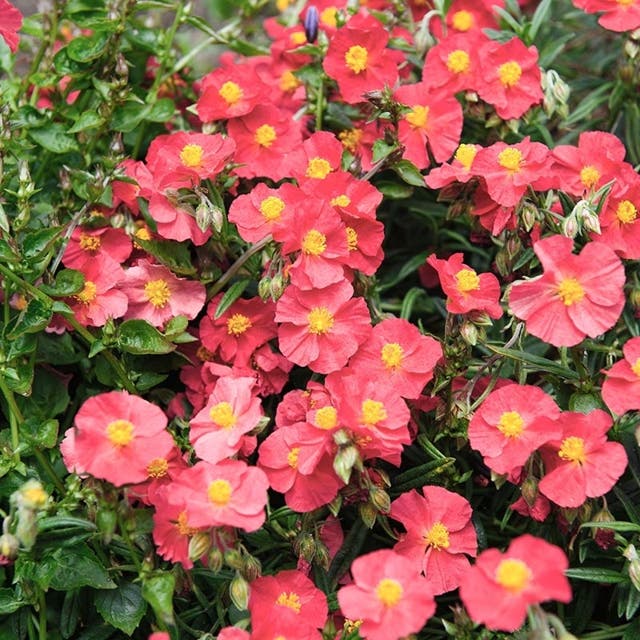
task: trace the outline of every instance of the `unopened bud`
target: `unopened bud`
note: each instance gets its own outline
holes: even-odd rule
[[[195,561],[201,558],[209,551],[212,543],[210,535],[208,531],[197,531],[191,538],[189,542],[188,548],[189,560]]]
[[[270,289],[271,285],[271,278],[265,275],[258,283],[258,294],[262,301],[267,302],[271,297],[271,293]]]
[[[245,578],[250,582],[257,578],[261,576],[262,572],[262,567],[260,561],[252,555],[249,555],[244,558],[244,566],[242,572]]]
[[[28,509],[20,509],[18,512],[18,523],[15,532],[16,537],[19,541],[21,546],[28,550],[32,548],[35,543],[37,535],[37,517],[35,511]]]
[[[319,16],[318,11],[315,5],[310,5],[307,10],[304,21],[304,27],[306,39],[308,43],[313,43],[317,40],[318,32]]]
[[[0,536],[0,558],[3,560],[14,560],[18,554],[20,543],[16,536],[9,533],[5,533]]]
[[[15,502],[19,509],[37,510],[44,507],[49,497],[39,481],[32,479],[24,484],[18,491],[13,494]]]
[[[525,230],[529,232],[533,228],[537,221],[539,212],[536,206],[529,202],[525,202],[520,212],[521,217],[523,225]]]
[[[314,559],[316,564],[326,570],[328,570],[330,565],[331,558],[328,550],[326,546],[319,542],[316,545],[316,550]]]
[[[529,507],[533,507],[535,503],[539,493],[538,488],[538,483],[536,479],[532,476],[528,476],[523,482],[521,486],[521,494],[523,498]]]
[[[98,510],[96,516],[96,524],[99,530],[102,535],[102,539],[105,544],[109,544],[114,535],[117,523],[117,514],[113,509],[107,508],[101,506]]]
[[[359,512],[362,519],[367,528],[372,529],[375,524],[377,517],[377,510],[371,504],[367,502],[368,503],[361,503],[359,506]]]
[[[615,542],[615,531],[605,526],[593,528],[591,531],[591,535],[598,546],[604,550],[606,550],[613,546]],[[604,525],[609,522],[613,522],[614,518],[610,511],[605,507],[593,516],[592,521],[600,523]]]
[[[297,555],[310,563],[312,562],[316,553],[316,543],[314,537],[309,533],[301,533],[294,542],[294,549]]]
[[[232,580],[229,587],[229,594],[232,601],[236,608],[242,611],[247,609],[249,597],[249,584],[238,571]]]
[[[578,235],[579,231],[579,225],[577,220],[573,212],[564,219],[562,224],[561,231],[563,235],[569,238],[574,238]]]
[[[239,569],[243,567],[243,559],[241,553],[236,549],[228,549],[224,554],[224,558],[225,564],[231,568],[235,569]]]
[[[348,484],[353,470],[354,466],[361,466],[360,453],[355,445],[348,445],[339,449],[333,461],[333,468],[337,475],[342,479],[345,484]]]
[[[373,486],[369,492],[369,499],[371,504],[376,508],[378,512],[385,514],[389,513],[390,509],[390,498],[387,492],[379,487]]]
[[[272,300],[277,301],[281,297],[284,292],[285,288],[285,283],[284,278],[281,273],[276,273],[273,277],[271,281],[270,288],[270,293]]]
[[[460,329],[460,333],[466,343],[472,346],[476,345],[478,341],[478,328],[471,322],[464,322]]]
[[[210,570],[214,573],[218,573],[222,568],[224,564],[224,555],[220,549],[214,546],[209,552],[207,560],[207,565]]]

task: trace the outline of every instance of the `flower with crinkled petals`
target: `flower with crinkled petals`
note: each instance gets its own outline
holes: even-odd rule
[[[163,326],[168,320],[179,315],[183,315],[190,319],[195,318],[203,307],[206,299],[206,293],[204,287],[200,282],[177,277],[165,266],[152,264],[142,258],[137,264],[126,271],[122,289],[129,300],[129,305],[126,315],[126,319],[137,318],[146,320],[151,324],[157,327]]]
[[[469,424],[468,433],[470,446],[482,454],[486,465],[495,472],[501,474],[508,474],[515,471],[524,464],[531,454],[545,443],[558,437],[562,430],[557,421],[561,411],[552,398],[540,388],[530,385],[509,384],[491,392],[475,412]]]
[[[463,143],[458,146],[451,161],[443,164],[441,166],[433,168],[425,178],[425,182],[431,189],[439,189],[443,187],[448,186],[456,182],[465,183],[477,176],[472,169],[473,164],[478,152],[482,148],[480,145]]]
[[[603,371],[606,377],[602,385],[602,397],[608,408],[620,416],[630,410],[640,410],[640,337],[635,337],[626,341],[623,347],[624,358],[613,364],[611,368]]]
[[[446,25],[453,34],[461,34],[468,36],[478,33],[482,33],[484,29],[489,28],[494,29],[498,27],[498,22],[493,10],[494,6],[504,7],[504,0],[453,0],[446,14]],[[442,22],[436,16],[429,24],[431,32],[439,39],[443,32]]]
[[[512,632],[520,628],[525,621],[528,607],[551,599],[566,603],[571,601],[571,588],[564,572],[568,567],[567,557],[561,549],[539,538],[526,534],[513,540],[505,553],[491,547],[479,555],[474,566],[463,576],[460,588],[460,597],[472,620],[486,625],[488,629]]]
[[[166,429],[167,417],[159,407],[141,398],[124,391],[113,391],[90,397],[83,403],[75,417],[74,426],[67,430],[61,449],[65,463],[70,471],[79,474],[88,474],[118,486],[143,482],[148,478],[148,464],[155,459],[168,457],[174,446],[173,438]]]
[[[558,439],[548,443],[540,450],[545,466],[545,474],[538,485],[540,492],[559,506],[573,508],[581,506],[588,498],[600,497],[610,491],[623,473],[627,464],[627,457],[624,447],[619,443],[607,440],[607,433],[612,425],[611,416],[602,410],[597,409],[587,414],[568,412],[562,413],[559,419],[562,431]]]
[[[370,316],[365,301],[359,297],[353,298],[353,287],[345,280],[318,290],[302,290],[292,285],[288,286],[283,295],[277,302],[275,319],[278,324],[278,339],[281,352],[294,363],[300,366],[306,366],[318,373],[329,373],[342,368],[357,350],[359,345],[367,340],[371,331]]]
[[[606,29],[617,32],[622,32],[631,31],[640,27],[640,2],[637,0],[573,0],[573,4],[587,13],[602,13],[598,20],[599,24]]]
[[[307,138],[297,150],[288,157],[291,175],[297,179],[303,190],[307,191],[310,189],[303,184],[308,181],[316,184],[323,181],[333,173],[340,169],[343,150],[343,146],[333,133],[326,131],[317,131]]]
[[[401,555],[389,549],[383,549],[358,557],[351,565],[353,584],[340,588],[337,595],[340,608],[344,616],[353,620],[363,620],[358,629],[359,635],[367,640],[397,640],[421,629],[425,623],[435,612],[435,602],[427,580],[417,572],[413,562]]]
[[[491,318],[500,318],[503,312],[499,302],[500,294],[500,285],[495,275],[488,273],[477,274],[475,270],[464,264],[462,252],[451,255],[447,260],[437,258],[435,254],[430,255],[426,262],[437,271],[442,289],[447,296],[446,307],[450,313],[465,314],[474,311],[486,312]]]
[[[374,326],[370,339],[360,347],[349,363],[349,367],[373,378],[394,388],[401,397],[413,399],[418,398],[424,387],[432,378],[435,365],[442,357],[443,353],[439,342],[433,338],[421,334],[417,327],[406,320],[397,318],[388,318]]]
[[[268,479],[262,470],[253,466],[248,466],[244,461],[227,459],[214,465],[203,460],[184,470],[175,480],[175,490],[183,493],[189,525],[195,527],[215,527],[226,526],[237,527],[247,531],[255,531],[261,527],[265,520],[265,508],[267,500]]]
[[[19,10],[6,0],[0,0],[0,35],[5,41],[11,51],[15,53],[17,49],[20,37],[17,32],[21,29],[23,21],[23,16]]]
[[[516,281],[511,287],[509,295],[509,305],[514,316],[525,321],[527,332],[555,346],[575,346],[587,336],[596,337],[611,328],[619,317],[625,302],[623,288],[625,281],[625,272],[621,261],[610,248],[601,243],[588,243],[577,256],[572,253],[573,241],[567,237],[556,235],[538,241],[533,248],[542,265],[543,274],[533,279]]]
[[[91,229],[79,227],[74,230],[62,257],[62,263],[68,268],[82,270],[82,266],[87,262],[93,260],[98,256],[106,256],[121,264],[127,260],[132,251],[132,242],[123,229],[110,227]]]
[[[617,196],[610,195],[599,216],[601,230],[599,234],[593,233],[591,237],[593,241],[604,243],[612,249],[622,258],[632,260],[640,260],[640,180],[634,171],[632,183]]]
[[[468,501],[458,494],[437,486],[424,486],[420,492],[413,490],[403,494],[392,502],[390,516],[404,525],[406,533],[401,535],[394,547],[395,552],[411,560],[418,571],[424,573],[429,583],[432,593],[436,595],[458,588],[462,576],[470,567],[467,555],[475,557],[477,550],[477,539],[475,530],[471,520],[472,510]]]

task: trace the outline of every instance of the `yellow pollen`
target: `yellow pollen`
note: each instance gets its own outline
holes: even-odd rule
[[[428,121],[429,106],[415,105],[409,113],[405,117],[406,121],[415,129],[426,129]]]
[[[134,426],[129,420],[119,419],[109,423],[106,428],[106,435],[110,442],[115,446],[122,447],[128,445],[134,437]]]
[[[619,203],[616,212],[616,216],[619,221],[623,224],[627,224],[631,223],[636,220],[637,214],[637,209],[631,201],[627,200],[623,200],[623,201]]]
[[[636,376],[640,377],[640,359],[639,357],[631,367],[633,372]]]
[[[558,455],[561,459],[577,463],[581,465],[585,463],[587,458],[584,448],[584,441],[582,438],[575,436],[571,436],[564,439],[562,442]]]
[[[196,167],[201,165],[204,150],[200,145],[192,144],[188,144],[184,146],[179,155],[182,164],[186,167]]]
[[[515,61],[509,61],[499,66],[498,73],[500,81],[505,88],[510,88],[516,85],[520,80],[522,73],[522,67]]]
[[[83,233],[80,233],[80,247],[84,250],[90,252],[94,252],[101,248],[101,239],[99,236],[95,236]]]
[[[464,10],[460,10],[453,14],[452,19],[452,26],[455,30],[465,32],[471,29],[474,25],[474,17],[472,13],[468,11]]]
[[[511,147],[507,147],[498,154],[498,161],[499,165],[506,169],[511,173],[516,173],[520,171],[522,164],[522,153],[518,149]]]
[[[480,279],[476,272],[472,269],[464,268],[456,273],[456,285],[459,292],[465,294],[471,291],[478,290],[480,286]]]
[[[301,45],[305,43],[306,41],[306,36],[304,32],[302,31],[298,31],[293,33],[290,35],[290,40],[292,44],[297,45]]]
[[[143,241],[147,241],[151,239],[151,234],[147,228],[145,227],[140,227],[140,228],[136,230],[134,234],[135,238],[139,239]]]
[[[271,222],[280,218],[285,207],[285,203],[280,197],[270,196],[260,202],[260,212],[267,222]]]
[[[182,511],[178,516],[177,520],[175,525],[178,530],[179,534],[185,536],[190,536],[195,534],[198,530],[197,528],[191,527],[188,524],[187,515],[186,511]]]
[[[582,168],[580,172],[580,179],[582,183],[585,188],[589,189],[593,187],[597,184],[601,177],[600,173],[593,165],[589,165]]]
[[[331,165],[327,160],[319,157],[315,157],[311,159],[310,158],[306,172],[306,177],[318,179],[324,179],[331,171]]]
[[[232,81],[226,81],[221,87],[218,92],[219,96],[226,102],[228,106],[232,106],[236,104],[243,96],[243,91],[239,85]]]
[[[565,278],[557,285],[557,294],[566,306],[570,306],[582,300],[585,294],[583,287],[575,278]]]
[[[475,146],[471,144],[461,144],[458,148],[455,154],[454,158],[463,165],[463,166],[468,172],[477,154],[477,150]]]
[[[382,402],[370,399],[366,399],[362,402],[361,409],[360,422],[366,426],[371,427],[375,426],[380,422],[386,420],[388,415]]]
[[[345,619],[343,626],[344,630],[349,634],[353,634],[362,625],[363,621],[362,619],[355,620]]]
[[[404,351],[400,344],[396,343],[385,343],[381,350],[381,359],[386,368],[394,372],[401,368]]]
[[[345,54],[345,63],[348,68],[356,74],[359,74],[367,68],[368,57],[368,53],[367,49],[359,45],[354,45],[349,48]]]
[[[353,251],[357,250],[358,246],[358,235],[356,231],[351,227],[346,227],[347,242],[348,250]]]
[[[17,294],[13,304],[15,309],[19,311],[23,311],[28,305],[28,302],[26,298],[23,294]]]
[[[252,323],[250,319],[245,315],[238,313],[231,316],[227,321],[227,332],[230,336],[231,334],[238,336],[243,334],[252,327]]]
[[[498,423],[496,426],[499,431],[509,438],[516,438],[520,436],[524,430],[525,424],[523,418],[518,412],[513,411],[509,411],[502,414]]]
[[[449,536],[449,532],[446,526],[442,522],[438,521],[427,531],[423,538],[426,545],[431,547],[437,550],[446,549],[450,546]]]
[[[285,70],[280,77],[279,86],[282,91],[288,93],[295,91],[301,84],[301,83],[295,75],[289,70]]]
[[[396,580],[388,578],[383,578],[378,584],[376,588],[376,595],[382,604],[387,607],[394,607],[401,600],[403,593],[403,589],[400,583]]]
[[[351,200],[346,194],[342,194],[330,200],[330,204],[335,207],[345,207],[350,206]]]
[[[237,418],[230,403],[223,401],[215,405],[210,409],[209,414],[211,419],[215,424],[224,429],[231,429],[237,424]]]
[[[291,468],[296,469],[298,464],[298,460],[300,448],[298,447],[293,447],[289,452],[287,456],[287,460],[288,464]]]
[[[321,23],[331,28],[336,28],[337,24],[337,7],[332,6],[325,9],[321,12],[319,17]]]
[[[84,304],[89,304],[95,300],[97,296],[97,288],[95,283],[91,281],[86,281],[83,288],[75,297],[78,301]]]
[[[532,576],[530,569],[523,561],[511,558],[502,560],[497,567],[495,573],[495,579],[497,583],[513,594],[517,594],[526,589]]]
[[[164,458],[154,458],[147,466],[147,472],[149,477],[154,478],[158,478],[163,477],[167,474],[169,466],[168,461]]]
[[[40,487],[32,487],[22,491],[22,497],[29,503],[35,507],[43,507],[47,500],[48,494]]]
[[[276,8],[281,12],[287,9],[291,3],[291,0],[276,0]]]
[[[358,146],[361,140],[363,135],[363,131],[359,129],[355,129],[341,131],[338,135],[338,138],[342,143],[345,148],[353,154],[355,154]]]
[[[309,313],[307,317],[308,325],[308,331],[316,335],[324,335],[330,331],[334,324],[334,315],[325,307],[314,307]]]
[[[276,604],[282,606],[289,608],[297,614],[299,614],[301,610],[301,603],[299,595],[293,592],[282,592],[276,600]]]
[[[322,254],[326,249],[326,236],[316,229],[312,229],[306,233],[303,239],[301,248],[304,254],[317,256]]]
[[[338,425],[337,414],[337,410],[331,406],[326,406],[318,409],[315,415],[315,426],[324,430],[329,430],[334,428]]]
[[[254,139],[257,144],[265,148],[269,148],[273,143],[277,137],[275,130],[272,126],[267,124],[262,124],[256,131],[254,135]]]
[[[217,479],[210,483],[207,492],[209,501],[218,507],[224,507],[229,503],[232,493],[232,488],[229,482],[223,479]]]
[[[163,308],[169,300],[172,295],[167,282],[163,279],[148,281],[144,286],[146,296],[149,302],[156,308]]]
[[[470,59],[469,55],[466,51],[458,49],[451,52],[447,57],[446,65],[449,71],[456,74],[467,73],[470,68]]]
[[[617,4],[621,5],[624,8],[628,7],[634,4],[635,4],[636,0],[616,0]]]

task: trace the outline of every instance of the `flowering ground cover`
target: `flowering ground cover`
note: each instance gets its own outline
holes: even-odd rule
[[[452,638],[460,640],[633,640],[640,637],[640,218],[640,3],[635,0],[360,0],[209,0],[206,8],[218,27],[180,0],[55,0],[41,14],[25,15],[8,0],[0,0],[0,282],[2,286],[0,337],[0,640],[180,640],[384,640]]]

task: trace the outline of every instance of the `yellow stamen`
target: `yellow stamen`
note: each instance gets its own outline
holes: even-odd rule
[[[250,319],[245,315],[238,313],[231,316],[227,321],[227,331],[229,335],[234,334],[232,335],[238,336],[243,334],[252,327],[252,323]]]
[[[277,605],[286,607],[299,614],[301,610],[301,601],[299,595],[293,592],[282,592],[275,601]]]
[[[480,286],[480,279],[474,269],[464,268],[456,273],[456,285],[459,292],[463,294],[466,294],[471,291],[478,290]]]
[[[300,80],[289,70],[285,70],[280,77],[279,86],[281,90],[286,93],[290,93],[296,90],[301,84]]]
[[[231,429],[237,424],[237,418],[230,403],[223,401],[215,405],[210,409],[209,414],[212,421],[217,425],[223,429]]]
[[[345,64],[354,74],[359,74],[367,68],[368,58],[368,53],[367,49],[359,45],[354,45],[349,48],[345,54]]]
[[[107,437],[114,446],[122,447],[127,445],[134,439],[134,426],[129,420],[119,419],[109,423],[106,428],[106,433]]]
[[[359,129],[353,128],[355,129],[341,131],[338,135],[338,138],[342,143],[345,148],[353,154],[355,154],[358,146],[361,140],[363,135],[363,131]]]
[[[404,352],[404,351],[400,344],[396,343],[385,343],[381,350],[381,360],[386,368],[394,372],[401,368]]]
[[[200,166],[201,164],[204,151],[200,145],[194,144],[188,144],[184,146],[179,155],[181,161],[184,166],[188,168]]]
[[[637,209],[631,201],[627,200],[624,200],[618,204],[616,211],[616,216],[619,221],[623,224],[628,224],[633,222],[637,217]]]
[[[146,296],[149,302],[156,308],[163,308],[167,303],[171,297],[171,292],[166,280],[162,279],[148,281],[144,286]]]
[[[280,218],[285,207],[285,203],[281,198],[273,196],[269,196],[260,203],[260,212],[267,222],[271,222]]]
[[[154,478],[158,478],[163,477],[167,474],[169,466],[168,461],[164,458],[155,458],[148,463],[147,468],[147,472],[149,477]]]
[[[601,177],[600,173],[595,167],[591,165],[587,165],[581,169],[580,174],[580,179],[583,185],[587,190],[593,187],[597,184]]]
[[[213,504],[218,507],[226,506],[230,501],[232,494],[232,488],[229,482],[223,479],[217,479],[210,483],[207,491],[209,500]]]
[[[266,124],[262,124],[256,131],[254,135],[254,139],[256,143],[260,146],[264,148],[269,148],[277,138],[277,135],[274,128],[270,125]]]
[[[315,157],[311,159],[310,158],[306,172],[306,177],[317,179],[324,179],[331,171],[331,165],[327,160],[319,157]]]
[[[355,229],[351,227],[346,227],[347,242],[348,250],[353,251],[357,250],[358,246],[358,235]]]
[[[633,372],[636,376],[640,377],[640,359],[639,357],[631,367]]]
[[[221,98],[226,102],[228,106],[232,106],[236,104],[243,96],[243,91],[239,85],[232,81],[226,81],[221,87],[218,92]]]
[[[438,520],[425,534],[423,539],[426,545],[431,547],[437,550],[446,549],[450,546],[449,532],[446,526]]]
[[[406,121],[415,129],[426,129],[428,121],[429,106],[415,105],[409,113],[405,117]]]
[[[78,301],[84,304],[89,304],[95,300],[97,296],[97,287],[95,283],[91,281],[85,281],[84,287],[75,297]]]
[[[314,421],[315,426],[324,430],[329,430],[334,428],[338,425],[337,414],[337,410],[331,406],[326,406],[317,410]]]
[[[502,560],[496,568],[495,577],[496,582],[513,594],[517,594],[526,589],[532,576],[530,569],[523,561],[509,558]]]
[[[518,149],[511,147],[507,147],[498,154],[498,161],[499,165],[506,169],[511,173],[516,173],[521,170],[522,162],[522,153]]]
[[[458,31],[465,32],[471,29],[474,25],[474,17],[472,13],[468,11],[464,10],[460,10],[453,14],[452,19],[452,27]]]
[[[366,399],[362,402],[359,422],[368,427],[372,427],[387,419],[388,415],[382,402],[370,399]]]
[[[505,88],[510,88],[516,85],[519,81],[522,75],[522,67],[515,61],[509,61],[499,66],[498,73],[500,81]]]
[[[337,7],[332,6],[323,10],[320,14],[319,18],[321,23],[328,27],[333,28],[337,28]]]
[[[449,71],[456,74],[467,73],[470,68],[470,58],[468,53],[463,50],[453,50],[447,57],[446,65]]]
[[[307,255],[312,255],[317,256],[322,254],[326,249],[326,236],[316,229],[312,229],[306,233],[303,239],[301,247],[303,253]]]
[[[454,158],[463,165],[466,170],[470,170],[472,164],[477,154],[477,150],[475,146],[471,144],[461,144],[458,148],[455,154]]]
[[[558,455],[561,459],[577,463],[581,465],[585,463],[587,458],[584,448],[584,441],[582,438],[575,436],[566,437],[562,442]]]
[[[584,289],[577,279],[571,277],[563,279],[557,286],[557,294],[566,306],[570,306],[582,300],[585,295]]]
[[[380,602],[387,607],[393,607],[397,605],[401,599],[403,594],[403,589],[400,583],[396,580],[388,578],[383,578],[378,584],[376,588],[376,594]]]
[[[287,456],[287,460],[288,464],[291,468],[296,469],[298,464],[298,460],[300,449],[299,447],[293,447],[289,452]]]
[[[345,207],[350,206],[351,200],[346,194],[342,194],[330,200],[330,204],[335,207]]]
[[[187,515],[186,511],[182,511],[178,516],[177,520],[175,525],[178,530],[179,534],[185,536],[190,536],[195,534],[198,530],[197,528],[191,527],[188,524]]]
[[[309,313],[307,317],[308,325],[308,331],[316,335],[324,335],[330,331],[334,324],[334,315],[325,307],[314,307]]]
[[[509,411],[502,414],[497,425],[496,425],[499,431],[509,438],[516,438],[520,436],[524,430],[525,426],[525,423],[522,417],[518,412],[513,411]]]
[[[101,237],[82,233],[80,235],[80,247],[84,250],[90,252],[94,252],[101,248]]]

